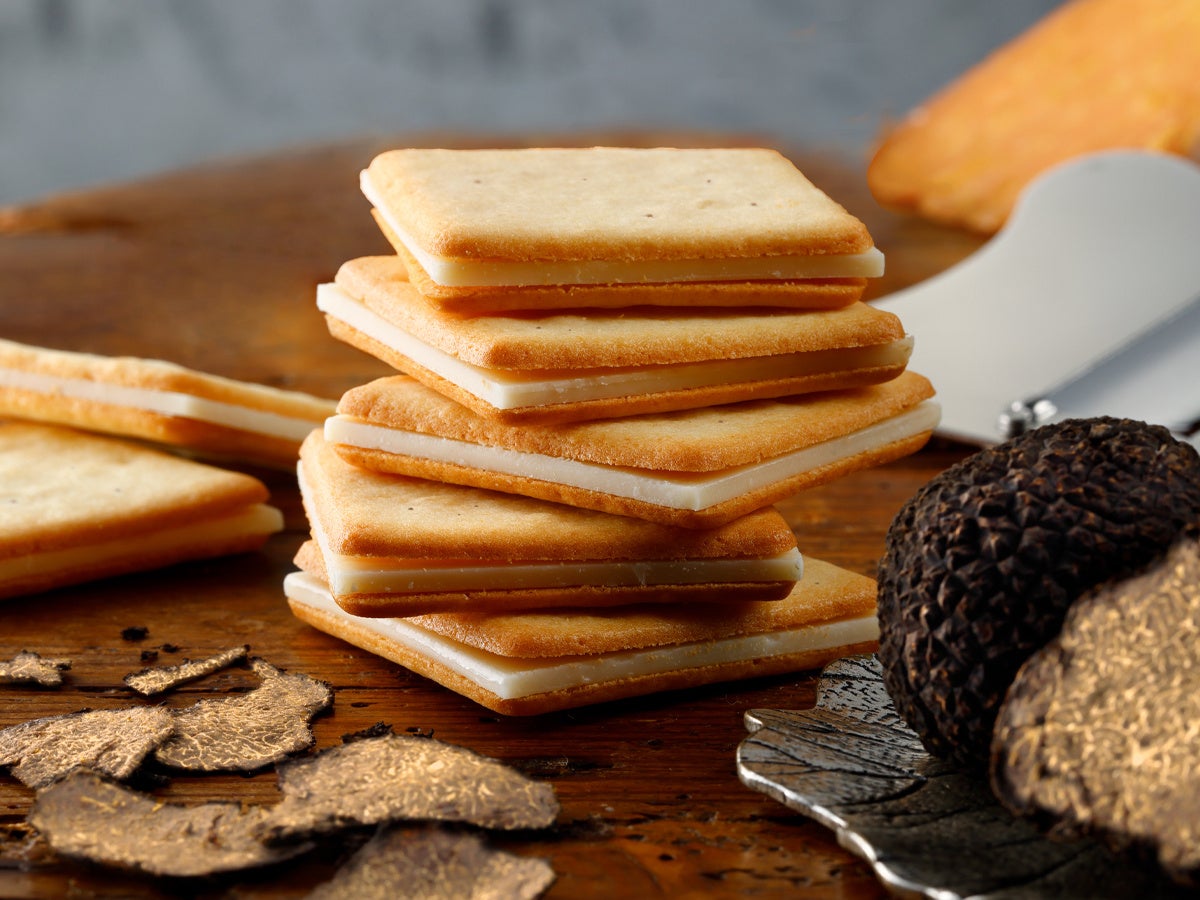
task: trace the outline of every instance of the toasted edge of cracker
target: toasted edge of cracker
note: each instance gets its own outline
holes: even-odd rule
[[[8,421],[0,424],[0,495],[7,512],[0,524],[0,596],[11,596],[197,559],[256,549],[283,526],[281,512],[263,502],[269,499],[266,486],[254,477],[189,460],[124,440],[41,423]]]
[[[831,309],[844,307],[861,299],[867,283],[864,277],[761,280],[568,285],[531,285],[506,287],[441,285],[432,279],[379,213],[372,209],[375,221],[403,264],[408,278],[421,296],[444,310],[464,315],[485,315],[490,313],[568,309],[603,309],[655,306],[698,308],[711,307],[773,307],[797,309]]]
[[[115,357],[38,347],[0,339],[0,414],[66,425],[111,434],[141,438],[165,444],[277,466],[292,465],[300,438],[330,414],[336,402],[307,394],[216,376],[153,358]],[[13,380],[4,384],[6,370]]]
[[[794,581],[759,581],[755,582],[719,582],[700,584],[617,585],[582,585],[534,588],[495,588],[430,591],[343,591],[334,595],[335,603],[349,614],[368,618],[407,617],[428,613],[484,609],[494,612],[584,608],[607,608],[649,604],[688,606],[695,603],[725,605],[749,601],[771,602],[785,599],[794,585]],[[328,583],[328,573],[323,553],[315,541],[305,541],[298,550],[293,562],[300,568]]]
[[[533,715],[669,690],[692,688],[713,683],[815,669],[834,659],[850,654],[871,652],[878,646],[875,636],[845,644],[773,656],[753,658],[591,682],[524,696],[504,698],[486,689],[439,659],[383,633],[369,620],[348,615],[332,604],[317,606],[298,597],[294,580],[284,585],[293,614],[313,627],[399,664],[442,685],[498,713],[506,715]],[[874,581],[831,566],[828,575],[848,576],[847,584],[856,584],[840,597],[848,616],[846,623],[860,622],[867,631],[874,622]],[[578,642],[581,629],[577,626],[589,615],[583,610],[577,619],[558,619],[557,633]],[[709,640],[738,630],[730,620],[721,621],[719,615],[707,625],[716,632]],[[782,616],[793,603],[786,601],[781,604],[749,604],[757,613],[765,607],[779,607]],[[813,586],[802,581],[792,593],[802,607],[804,592]],[[663,626],[666,634],[679,627],[679,619],[689,619],[685,612]],[[640,643],[647,641],[646,621],[637,622]],[[655,614],[643,607],[629,613],[634,616],[649,617]],[[456,633],[456,637],[465,637],[470,631],[469,625]],[[818,614],[810,621],[829,623]],[[476,635],[487,626],[476,625]],[[737,612],[729,611],[729,616],[736,620]]]
[[[455,383],[416,363],[412,359],[332,316],[326,316],[327,327],[334,337],[371,355],[477,413],[500,422],[517,424],[529,422],[558,423],[676,411],[757,399],[768,399],[798,394],[847,389],[881,383],[897,377],[907,367],[907,356],[893,364],[858,368],[783,378],[715,385],[588,400],[509,408],[496,407]]]

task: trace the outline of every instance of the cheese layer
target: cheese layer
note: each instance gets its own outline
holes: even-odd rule
[[[847,277],[874,277],[884,274],[884,256],[876,247],[860,254],[818,254],[787,256],[703,258],[659,260],[626,260],[608,259],[521,261],[438,257],[427,252],[399,225],[364,171],[359,178],[362,191],[380,213],[386,223],[435,283],[447,286],[517,286],[574,284],[647,283]]]
[[[239,536],[268,535],[283,529],[283,516],[276,508],[263,504],[255,504],[246,509],[211,520],[193,522],[186,525],[160,529],[151,533],[135,534],[89,544],[30,553],[0,561],[0,583],[41,574],[86,569],[120,560],[154,559],[177,549],[213,545]]]
[[[479,444],[374,425],[343,415],[331,416],[324,425],[327,441],[561,484],[633,499],[675,509],[698,511],[792,476],[827,466],[864,451],[932,430],[941,418],[938,403],[927,400],[911,410],[847,435],[755,464],[699,474],[640,471]]]
[[[437,661],[501,699],[515,699],[568,688],[580,684],[591,684],[759,658],[826,649],[878,639],[878,624],[874,615],[770,633],[732,636],[721,640],[622,651],[586,656],[533,659],[510,658],[473,648],[434,633],[402,619],[352,617],[338,607],[321,581],[300,571],[285,576],[284,589],[289,600],[320,610],[323,614],[349,619],[385,640]]]
[[[491,369],[469,364],[422,341],[386,320],[333,284],[321,284],[317,292],[318,309],[392,349],[500,410],[613,398],[634,395],[803,376],[863,368],[905,365],[914,344],[910,336],[881,345],[671,365],[659,365],[643,369],[611,369],[591,370],[572,377],[540,377],[509,370]]]
[[[772,557],[659,560],[639,559],[516,562],[509,560],[479,560],[477,565],[450,564],[438,559],[422,560],[350,556],[334,552],[322,523],[312,512],[315,508],[303,463],[297,467],[301,497],[310,521],[311,532],[324,558],[329,586],[337,597],[349,594],[521,589],[586,586],[627,586],[798,581],[803,573],[803,556],[794,548]]]
[[[185,418],[261,435],[300,441],[315,427],[312,420],[286,416],[182,393],[127,386],[85,379],[75,379],[0,367],[0,386],[43,394],[62,396],[171,416]]]

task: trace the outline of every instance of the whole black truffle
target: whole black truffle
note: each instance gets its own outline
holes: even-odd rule
[[[1200,521],[1200,456],[1193,447],[1174,439],[1166,429],[1127,420],[1099,418],[1067,421],[1043,427],[972,456],[935,477],[905,504],[890,526],[878,576],[879,651],[886,686],[897,710],[932,754],[974,767],[986,765],[997,709],[1022,662],[1057,634],[1071,601],[1093,585],[1136,571],[1164,553],[1184,530]]]

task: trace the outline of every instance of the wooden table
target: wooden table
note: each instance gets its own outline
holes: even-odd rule
[[[830,832],[738,782],[734,750],[745,735],[743,713],[754,707],[802,709],[815,699],[811,673],[717,686],[524,719],[501,718],[426,680],[301,624],[288,613],[280,584],[307,529],[291,473],[260,471],[288,525],[261,553],[177,567],[0,603],[0,659],[25,649],[74,660],[65,687],[52,690],[0,686],[0,728],[42,716],[131,704],[121,677],[143,667],[142,651],[160,648],[160,664],[243,644],[280,667],[326,680],[336,689],[334,710],[315,724],[318,749],[379,721],[469,747],[552,782],[563,805],[557,827],[544,834],[501,842],[514,852],[544,856],[558,873],[549,897],[797,896],[863,898],[883,894],[869,867],[838,847]],[[463,138],[429,135],[419,138],[374,138],[208,166],[135,183],[71,194],[0,213],[0,337],[58,348],[161,358],[218,374],[331,396],[386,372],[383,364],[330,338],[314,304],[314,289],[350,257],[388,251],[357,189],[357,171],[379,150],[407,144],[467,145]],[[970,448],[937,441],[912,458],[799,495],[782,505],[806,553],[872,575],[888,523],[906,497]],[[888,257],[888,275],[870,290],[876,296],[933,274],[977,248],[978,239],[886,213],[869,200],[858,161],[838,161],[783,148],[818,183],[866,222]],[[172,897],[180,887],[50,859],[21,868],[21,823],[33,793],[0,774],[0,897]],[[320,857],[304,863],[191,888],[194,896],[291,897],[329,876],[333,860]],[[178,777],[157,789],[165,799],[188,802],[238,798],[254,804],[276,800],[273,773],[251,776]],[[641,134],[535,138],[529,142],[734,144],[746,138]],[[236,668],[179,691],[172,705],[249,688],[252,677]],[[122,636],[131,625],[149,629],[140,642]]]

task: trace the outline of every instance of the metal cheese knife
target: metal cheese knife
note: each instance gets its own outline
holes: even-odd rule
[[[1034,427],[1065,419],[1103,415],[1138,419],[1167,427],[1178,437],[1200,447],[1200,294],[1181,309],[1147,329],[1113,352],[1041,395],[1014,401],[998,416],[998,432],[1009,438]]]
[[[875,306],[895,313],[916,342],[909,368],[931,378],[942,407],[941,433],[980,444],[993,443],[1026,428],[1068,417],[1115,415],[1163,424],[1194,441],[1200,404],[1200,165],[1182,158],[1147,152],[1112,151],[1076,159],[1044,174],[1026,188],[1006,226],[974,254],[939,275],[875,301]]]

